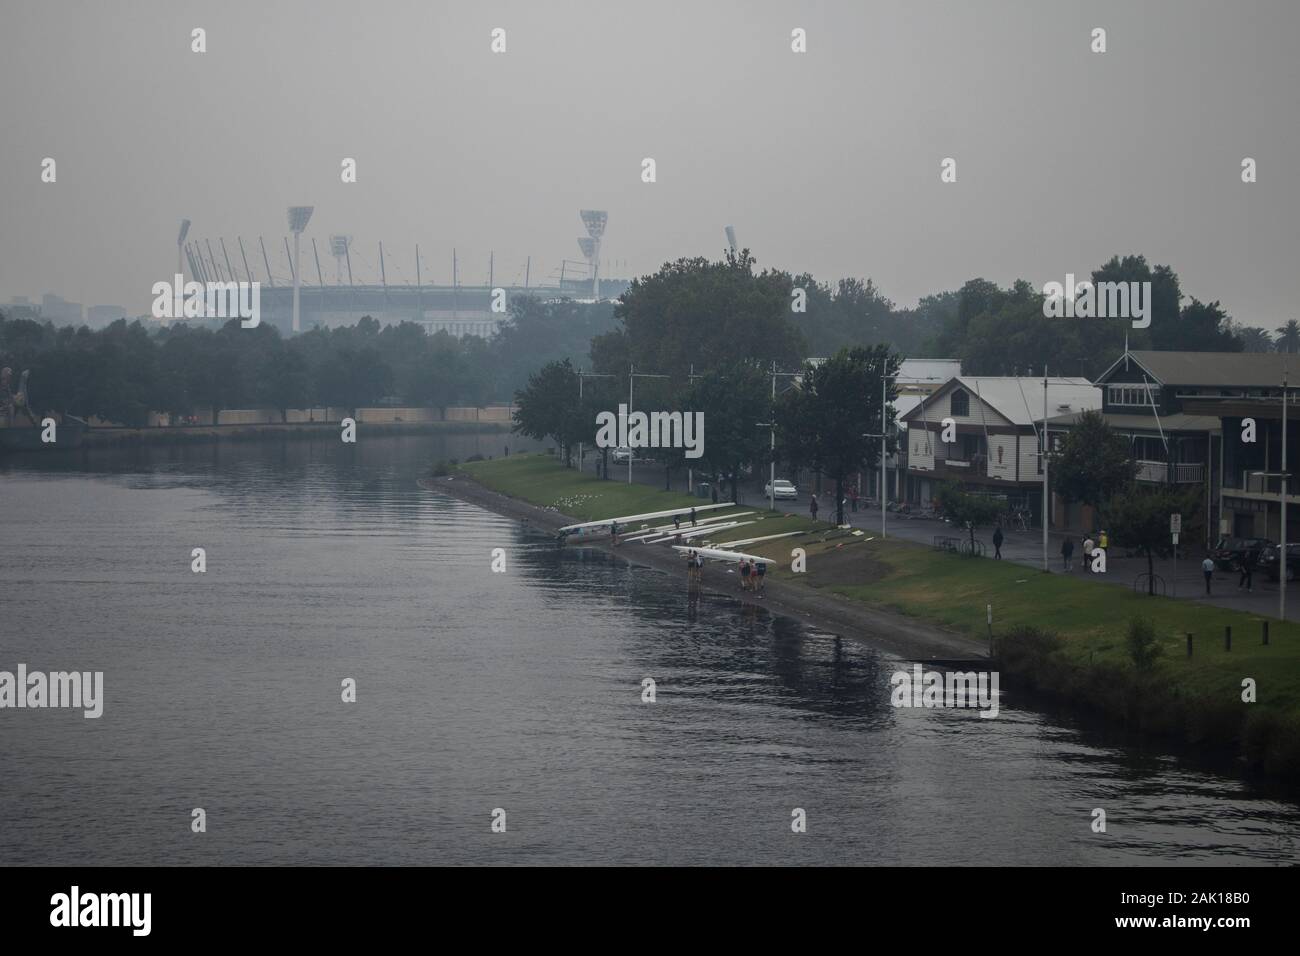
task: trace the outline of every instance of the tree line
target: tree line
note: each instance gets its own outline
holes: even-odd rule
[[[471,336],[456,338],[442,331],[432,335],[413,321],[385,327],[368,315],[352,326],[315,329],[287,339],[267,323],[245,330],[236,319],[223,323],[177,323],[155,329],[121,319],[100,330],[0,316],[0,365],[30,370],[29,399],[30,407],[141,426],[153,410],[184,418],[200,412],[214,416],[222,409],[262,407],[282,410],[314,406],[354,407],[381,404],[442,407],[508,401],[540,360],[586,354],[592,337],[613,326],[613,305],[517,298],[500,332],[491,341]]]

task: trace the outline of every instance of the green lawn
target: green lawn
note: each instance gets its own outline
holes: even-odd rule
[[[1260,616],[1186,601],[1140,595],[1121,587],[982,558],[969,558],[894,539],[855,537],[802,517],[770,513],[760,504],[761,522],[734,530],[728,537],[740,538],[800,530],[806,535],[744,547],[746,551],[775,559],[774,576],[804,586],[829,590],[860,602],[940,624],[984,641],[986,605],[993,605],[994,637],[1022,624],[1061,635],[1067,660],[1082,673],[1106,666],[1132,670],[1125,641],[1130,619],[1141,614],[1154,622],[1164,651],[1156,673],[1163,689],[1188,705],[1204,700],[1207,709],[1240,700],[1242,678],[1252,677],[1258,685],[1258,702],[1249,708],[1295,721],[1300,714],[1300,624],[1270,622],[1270,646],[1262,646]],[[492,489],[586,520],[700,504],[700,499],[618,481],[604,481],[566,469],[548,455],[521,455],[463,465],[464,471]],[[791,548],[805,548],[808,573],[795,575],[789,571]],[[1233,627],[1232,651],[1224,651],[1224,626]],[[1186,658],[1186,633],[1195,634],[1194,656]]]

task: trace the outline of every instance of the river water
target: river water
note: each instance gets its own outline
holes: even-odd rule
[[[40,454],[0,461],[0,670],[103,670],[106,702],[99,720],[72,710],[0,709],[0,864],[746,863],[1111,865],[1294,862],[1300,849],[1300,809],[1172,756],[1121,749],[1070,723],[1022,708],[1006,694],[996,720],[965,710],[893,709],[888,676],[903,664],[871,649],[709,593],[692,603],[680,579],[577,548],[557,552],[549,537],[472,505],[418,489],[414,481],[436,459],[500,453],[508,435],[364,438],[355,446],[305,440]],[[194,547],[206,549],[206,573],[190,571]],[[506,573],[491,573],[492,549],[505,549]],[[192,809],[206,811],[206,833],[191,832]],[[791,832],[793,809],[806,811],[807,833]],[[356,680],[356,703],[341,701],[343,679]],[[1094,808],[1106,810],[1106,833],[1092,832]],[[656,681],[656,702],[641,702],[645,677]],[[491,832],[495,809],[505,810],[506,832]]]

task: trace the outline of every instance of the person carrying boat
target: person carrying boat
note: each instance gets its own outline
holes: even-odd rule
[[[765,584],[766,562],[755,562],[754,580],[755,584],[755,589],[761,597],[765,592]]]
[[[615,546],[619,546],[618,533],[618,525],[617,521],[612,521],[610,527],[611,543]]]
[[[742,558],[739,563],[739,572],[741,580],[741,587],[743,591],[749,591],[749,582],[750,568],[748,559]]]

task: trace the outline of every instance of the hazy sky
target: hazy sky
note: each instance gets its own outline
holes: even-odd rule
[[[413,245],[420,243],[427,281],[449,281],[453,242],[461,254],[463,282],[484,282],[493,249],[498,282],[521,281],[528,254],[535,283],[578,254],[579,207],[609,210],[604,256],[645,274],[669,258],[721,254],[727,223],[763,264],[821,277],[869,276],[900,305],[975,277],[1042,283],[1089,271],[1113,254],[1140,253],[1179,272],[1185,294],[1220,300],[1237,320],[1271,329],[1300,314],[1293,302],[1300,224],[1300,130],[1300,3],[1190,0],[875,2],[482,2],[235,2],[0,0],[0,300],[52,291],[74,300],[148,311],[150,285],[174,272],[177,221],[192,218],[191,238],[225,238],[265,236],[274,271],[284,276],[285,206],[316,205],[306,238],[352,233],[356,271],[377,276],[378,241],[385,242],[391,284],[414,280]],[[1107,28],[1108,53],[1090,53],[1090,30]],[[190,53],[191,28],[206,28],[208,53]],[[358,160],[358,183],[340,183],[342,158]],[[957,159],[957,183],[939,182],[942,158]],[[43,157],[57,159],[57,184],[39,181]],[[1241,183],[1240,161],[1257,159],[1259,182]],[[507,53],[489,52],[492,28],[507,30]],[[790,30],[806,29],[808,53],[791,53]],[[657,160],[658,182],[641,183],[641,158]]]

